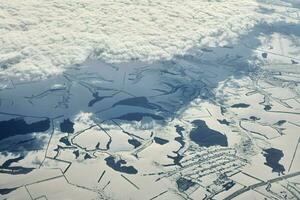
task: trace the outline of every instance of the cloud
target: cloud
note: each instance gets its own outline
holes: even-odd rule
[[[145,61],[151,61],[161,59],[168,59],[177,54],[183,54],[189,49],[196,46],[213,46],[222,45],[232,41],[249,30],[261,20],[256,11],[259,6],[256,0],[124,0],[11,0],[0,2],[0,68],[0,76],[11,77],[17,77],[21,79],[37,79],[61,73],[72,64],[81,63],[89,57],[103,59],[108,62],[118,62],[138,59]]]

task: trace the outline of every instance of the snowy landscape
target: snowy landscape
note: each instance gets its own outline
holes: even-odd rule
[[[69,1],[27,0],[20,2],[13,0],[8,2],[0,1],[0,199],[6,200],[17,199],[23,200],[68,199],[154,200],[251,199],[300,199],[300,2],[296,0],[238,0],[218,0],[156,1],[112,0],[108,1],[82,0]]]

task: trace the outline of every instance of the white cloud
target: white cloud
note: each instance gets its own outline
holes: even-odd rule
[[[84,124],[88,126],[91,126],[95,124],[93,120],[92,119],[93,114],[91,113],[84,112],[80,112],[75,116],[74,121],[76,122]]]
[[[223,44],[236,38],[247,31],[261,20],[255,12],[259,5],[254,0],[130,0],[11,0],[0,2],[0,65],[7,70],[1,70],[0,75],[18,77],[22,79],[37,78],[45,78],[46,76],[60,73],[72,64],[81,63],[91,56],[111,62],[126,61],[131,59],[154,60],[163,58],[167,59],[177,54],[184,54],[189,48],[199,45],[206,45],[213,46]]]

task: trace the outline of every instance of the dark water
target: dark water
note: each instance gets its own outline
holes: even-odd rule
[[[160,69],[161,73],[172,75],[179,75],[181,74],[175,73],[174,73],[165,69],[161,69],[161,71]]]
[[[200,146],[208,147],[217,145],[226,147],[227,145],[228,147],[227,137],[221,133],[217,131],[211,129],[206,125],[205,121],[201,120],[196,120],[191,123],[196,127],[191,130],[190,135],[191,140],[196,143]]]
[[[218,119],[218,122],[221,124],[229,126],[230,124],[230,122],[229,122],[225,119],[222,120]]]
[[[182,177],[180,177],[180,178],[176,180],[177,185],[178,189],[180,192],[184,192],[190,188],[191,187],[195,185],[196,184],[192,181]]]
[[[19,156],[19,157],[6,160],[0,167],[0,173],[13,174],[13,175],[26,174],[32,171],[35,168],[28,168],[20,166],[11,166],[12,163],[16,163],[21,160],[24,159],[24,156]]]
[[[85,160],[90,159],[92,158],[90,154],[86,153],[84,157]]]
[[[75,150],[74,152],[73,150],[73,155],[74,153],[76,160],[79,156],[79,150]]]
[[[95,103],[102,101],[103,99],[113,97],[111,96],[99,96],[99,94],[100,93],[97,92],[93,93],[94,100],[93,98],[88,104],[88,107],[92,107]]]
[[[266,159],[266,162],[264,164],[272,168],[272,172],[277,172],[279,174],[284,174],[285,169],[283,165],[279,164],[279,162],[284,155],[282,151],[278,149],[272,148],[267,149],[263,150],[263,155]]]
[[[140,146],[141,144],[142,143],[137,140],[133,138],[132,139],[128,139],[128,143],[134,146],[134,148],[136,148]]]
[[[23,157],[25,156],[19,156],[19,157],[6,160],[2,165],[1,167],[3,168],[7,168],[10,167],[11,164],[19,161],[25,158]]]
[[[267,58],[268,54],[266,53],[262,53],[262,57],[265,58]]]
[[[106,164],[113,169],[120,172],[130,174],[137,174],[138,171],[132,166],[124,166],[127,162],[125,160],[121,160],[115,161],[115,158],[112,156],[108,156],[110,157],[105,158]]]
[[[71,146],[71,143],[69,141],[67,136],[63,137],[58,141],[63,143],[67,146]]]
[[[31,142],[35,140],[37,138],[29,138],[31,139],[22,140],[15,144],[19,145],[23,145],[22,144]]]
[[[220,109],[222,115],[223,115],[227,112],[227,108],[221,106]]]
[[[173,151],[176,155],[177,156],[173,156],[167,155],[167,157],[173,160],[173,164],[163,165],[166,166],[172,166],[176,165],[182,167],[181,163],[180,163],[182,159],[185,156],[183,156],[179,153],[182,148],[184,148],[185,144],[183,135],[183,131],[186,130],[181,126],[177,125],[175,126],[176,130],[176,131],[179,136],[177,137],[175,137],[175,141],[176,141],[181,145],[179,149],[177,151]]]
[[[235,184],[233,181],[229,181],[231,182],[227,182],[227,183],[223,185],[223,188],[227,191],[232,188]]]
[[[147,98],[145,97],[133,97],[135,98],[130,98],[119,101],[112,106],[114,107],[118,105],[125,105],[132,106],[141,107],[154,110],[155,109],[161,109],[161,107],[160,106],[149,102]]]
[[[292,64],[298,64],[300,63],[294,60],[291,60]]]
[[[5,168],[5,169],[0,167],[0,173],[7,174],[18,175],[23,174],[27,174],[31,172],[31,171],[35,169],[33,168],[28,168],[20,166],[15,166],[17,167],[11,167]]]
[[[168,140],[157,137],[154,137],[155,144],[156,143],[162,145],[167,144],[169,141]]]
[[[251,116],[248,118],[254,121],[260,120],[261,119],[255,116]]]
[[[129,121],[140,121],[144,118],[142,117],[150,117],[155,120],[164,120],[164,118],[160,116],[154,114],[146,113],[130,113],[123,115],[117,118],[114,119],[117,119]]]
[[[287,122],[286,120],[279,120],[279,121],[274,124],[276,125],[281,126]]]
[[[0,190],[0,194],[3,195],[9,194],[11,192],[17,189],[18,188],[1,188]]]
[[[32,137],[34,135],[30,134],[26,134],[28,135],[16,135],[19,137],[15,138],[8,138],[4,140],[0,141],[0,151],[1,153],[6,152],[13,152],[15,155],[17,152],[22,154],[23,152],[30,151],[42,150],[43,149],[45,144],[47,141]]]
[[[64,119],[64,121],[60,123],[60,126],[61,132],[68,133],[74,133],[74,127],[73,129],[74,123],[72,122],[68,119]]]
[[[177,125],[175,126],[176,130],[176,131],[179,136],[180,137],[176,137],[175,140],[179,143],[181,144],[181,148],[179,149],[182,149],[184,147],[185,143],[183,139],[183,132],[185,129],[181,126]]]
[[[237,103],[239,104],[235,104],[230,107],[234,108],[247,108],[251,105],[243,103]]]
[[[35,132],[43,132],[47,131],[50,127],[50,120],[48,119],[43,120],[36,122],[30,123],[32,124],[27,124],[25,120],[21,118],[14,118],[16,119],[12,119],[5,121],[0,121],[0,140],[13,136],[18,135],[22,135],[29,134]]]
[[[264,108],[265,111],[268,111],[272,109],[273,108],[269,105],[265,105]]]
[[[100,149],[100,142],[98,142],[95,147],[95,149]]]
[[[168,164],[163,166],[172,166],[176,165],[182,167],[181,162],[181,161],[184,156],[181,155],[177,152],[173,152],[176,153],[176,156],[173,156],[167,155],[167,157],[173,160],[173,164]]]

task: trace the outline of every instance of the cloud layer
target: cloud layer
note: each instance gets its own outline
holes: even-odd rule
[[[260,5],[254,0],[140,0],[15,0],[0,1],[0,67],[0,75],[18,77],[22,79],[41,78],[60,73],[72,64],[81,63],[89,57],[95,57],[111,62],[127,61],[132,59],[147,60],[167,59],[177,54],[183,54],[191,47],[204,45],[209,46],[222,45],[237,38],[260,21],[256,11]]]

